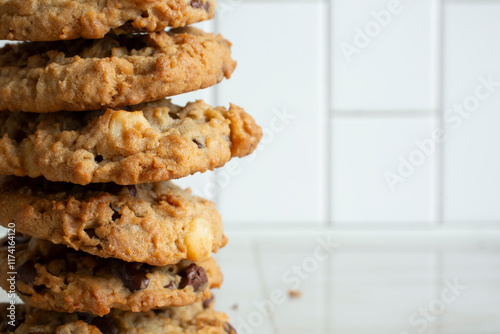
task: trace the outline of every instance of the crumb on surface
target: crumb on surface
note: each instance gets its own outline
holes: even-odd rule
[[[289,290],[288,293],[289,297],[292,298],[297,298],[301,297],[302,293],[302,291],[296,290]]]

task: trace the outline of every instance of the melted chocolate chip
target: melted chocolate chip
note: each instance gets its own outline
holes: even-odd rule
[[[203,4],[201,0],[192,0],[190,4],[192,7],[197,9],[202,7]]]
[[[197,144],[198,148],[202,149],[203,147],[204,149],[204,145],[195,139],[191,140],[196,144]]]
[[[211,295],[209,299],[204,300],[202,304],[204,309],[206,309],[210,307],[214,300],[214,295]]]
[[[173,281],[169,282],[166,286],[165,284],[164,288],[172,290],[175,289],[175,285]]]
[[[137,197],[137,189],[135,185],[128,185],[127,188],[128,189],[130,194],[135,197]]]
[[[205,286],[208,281],[208,277],[204,268],[200,267],[193,263],[187,267],[180,273],[181,281],[179,285],[179,289],[183,289],[190,284],[193,288],[196,293],[201,287]]]
[[[206,11],[209,12],[210,8],[210,3],[207,1],[204,5],[203,2],[200,0],[192,0],[190,4],[192,7],[197,9],[202,8]]]
[[[101,155],[96,155],[94,159],[96,163],[99,163],[103,161],[103,156]]]
[[[121,269],[122,270],[115,270],[115,274],[117,274],[121,279],[126,287],[132,292],[145,289],[149,284],[150,280],[146,277],[147,271],[142,268],[140,263],[125,263]]]
[[[37,276],[37,272],[35,267],[35,263],[31,260],[28,260],[20,265],[17,269],[17,279],[22,282],[28,285],[33,286]]]

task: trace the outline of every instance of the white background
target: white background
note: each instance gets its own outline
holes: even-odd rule
[[[445,118],[445,112],[473,96],[482,76],[500,82],[500,0],[400,0],[397,13],[378,26],[372,12],[388,11],[390,0],[219,0],[218,19],[198,25],[206,30],[220,32],[233,43],[233,53],[238,65],[234,76],[216,87],[173,98],[180,103],[199,98],[215,105],[240,104],[265,128],[265,136],[257,152],[215,172],[195,175],[177,182],[216,202],[223,216],[231,243],[218,254],[226,280],[217,297],[219,308],[227,312],[240,333],[438,333],[500,333],[500,86],[457,126]],[[397,173],[401,157],[405,159],[424,156],[422,162],[392,190],[386,180],[387,173]],[[258,304],[271,298],[274,289],[287,293],[292,288],[301,292],[300,297],[265,305],[273,312],[261,311]],[[329,236],[339,245],[334,254],[321,261],[314,257],[314,250]],[[372,29],[369,42],[347,58],[341,46],[355,45],[358,30]],[[437,129],[446,132],[446,139],[433,147],[428,155],[421,152],[416,142],[426,142]],[[443,302],[441,296],[449,280],[468,287],[452,302]],[[295,265],[308,267],[297,288],[282,278]],[[428,318],[418,313],[431,308]]]

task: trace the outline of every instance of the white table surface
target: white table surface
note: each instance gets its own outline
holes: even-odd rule
[[[450,233],[432,231],[398,232],[330,232],[300,231],[265,233],[228,232],[230,243],[217,254],[225,279],[222,289],[216,292],[216,306],[229,314],[233,325],[241,334],[254,333],[270,334],[327,333],[395,333],[402,334],[425,333],[460,334],[487,333],[500,333],[500,237],[499,233],[462,230]],[[322,254],[316,262],[314,255],[319,236],[325,240],[330,236],[339,246],[325,260]],[[293,280],[293,265],[302,266],[302,278]],[[300,297],[288,297],[290,289],[299,291]],[[275,303],[268,302],[274,295]]]

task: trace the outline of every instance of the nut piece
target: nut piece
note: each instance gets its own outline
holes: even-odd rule
[[[209,259],[211,255],[213,243],[213,235],[210,231],[210,226],[209,222],[201,218],[196,219],[192,220],[189,226],[189,231],[185,239],[184,238],[184,243],[187,248],[187,259],[194,262],[198,262],[205,261]]]
[[[146,149],[144,140],[148,135],[148,131],[151,127],[141,111],[132,112],[120,110],[113,113],[110,120],[109,129],[114,148],[119,149],[128,154],[136,153]]]

